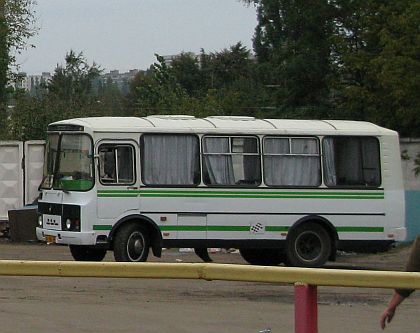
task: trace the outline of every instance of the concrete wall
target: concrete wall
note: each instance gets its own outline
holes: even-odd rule
[[[417,177],[414,172],[415,165],[414,162],[418,153],[420,158],[420,138],[402,138],[400,141],[402,160],[402,165],[405,190],[406,212],[407,241],[412,241],[416,236],[420,234],[420,173]]]

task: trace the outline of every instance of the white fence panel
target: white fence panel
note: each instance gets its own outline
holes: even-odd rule
[[[23,143],[18,141],[0,141],[0,220],[8,220],[8,210],[23,206],[23,171],[22,167],[23,153]]]
[[[38,188],[42,180],[43,172],[43,166],[45,145],[45,141],[39,140],[34,140],[25,142],[24,147],[24,155],[25,159],[24,166],[25,166],[24,171],[25,184],[24,191],[25,192],[24,203],[25,205],[33,203],[37,198],[39,194]]]

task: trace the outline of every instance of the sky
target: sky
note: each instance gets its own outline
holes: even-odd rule
[[[77,53],[82,52],[90,65],[94,62],[107,72],[116,69],[124,72],[130,69],[146,69],[156,60],[154,54],[170,55],[188,52],[200,53],[201,48],[207,53],[220,51],[240,42],[252,51],[252,39],[257,21],[255,8],[237,0],[36,0],[35,13],[39,33],[27,42],[36,46],[29,48],[18,57],[19,70],[28,74],[41,74],[41,72],[53,72],[57,64],[63,64],[65,55],[72,49]]]

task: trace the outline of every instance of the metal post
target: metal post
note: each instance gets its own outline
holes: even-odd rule
[[[296,283],[294,287],[295,289],[295,333],[318,333],[318,324],[317,319],[318,315],[317,306],[317,286],[298,283]]]

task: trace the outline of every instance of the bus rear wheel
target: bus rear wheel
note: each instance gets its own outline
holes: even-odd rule
[[[244,248],[239,250],[240,253],[244,260],[253,265],[257,265],[274,266],[278,265],[284,261],[284,254],[282,250],[278,249],[254,249]]]
[[[73,257],[76,261],[102,261],[104,258],[106,254],[107,250],[105,249],[99,249],[92,246],[74,245],[69,245],[70,251]]]
[[[296,229],[292,231],[287,240],[287,255],[286,264],[291,266],[308,267],[321,267],[327,262],[331,254],[332,249],[331,240],[327,231],[321,226],[313,222],[309,222],[300,226]]]
[[[149,252],[150,243],[148,230],[145,226],[133,223],[128,225],[122,226],[115,236],[114,245],[114,257],[116,261],[123,262],[143,262],[147,260]]]

